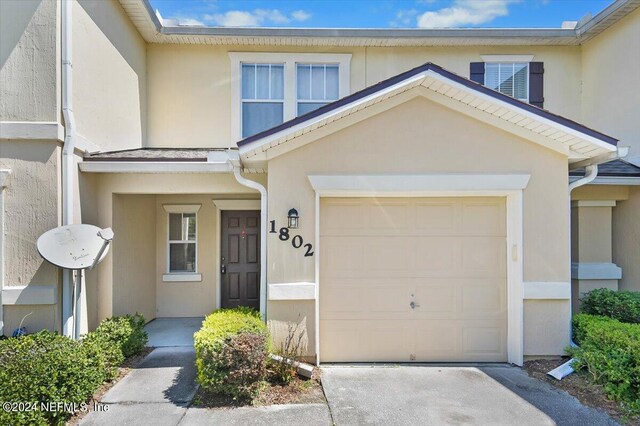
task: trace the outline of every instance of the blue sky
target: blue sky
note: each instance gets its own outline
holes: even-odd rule
[[[178,18],[182,25],[235,26],[296,27],[385,28],[401,27],[414,28],[459,27],[531,27],[559,28],[563,21],[577,20],[589,13],[594,15],[606,7],[613,0],[403,0],[399,1],[383,0],[281,0],[277,1],[255,0],[150,0],[153,7],[159,10],[163,18]]]

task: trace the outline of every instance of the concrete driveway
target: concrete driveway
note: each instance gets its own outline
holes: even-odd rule
[[[370,424],[399,425],[563,425],[619,425],[606,414],[582,405],[576,399],[544,382],[531,378],[522,369],[505,365],[464,366],[326,366],[322,368],[322,382],[334,423],[338,425]]]

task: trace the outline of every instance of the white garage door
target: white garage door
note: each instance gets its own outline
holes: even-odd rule
[[[326,198],[321,201],[320,235],[320,357],[322,362],[395,361],[457,361],[507,361],[506,250],[505,201],[501,198],[466,198]]]

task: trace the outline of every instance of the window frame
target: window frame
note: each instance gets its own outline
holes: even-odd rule
[[[231,63],[231,137],[234,142],[242,140],[242,64],[284,64],[284,90],[283,123],[297,117],[297,64],[325,64],[338,65],[338,99],[350,95],[350,70],[351,54],[303,53],[248,52],[228,52]]]
[[[257,94],[258,90],[257,83],[257,65],[269,65],[269,94],[271,97],[271,67],[281,65],[283,66],[283,79],[284,81],[284,63],[280,62],[264,63],[241,62],[240,67],[240,83],[242,86],[242,67],[245,65],[252,65],[256,66],[254,73],[254,89],[256,96],[256,98],[250,99],[245,99],[242,92],[242,87],[241,85],[240,100],[240,127],[241,125],[240,134],[241,138],[242,136],[243,108],[246,103],[277,103],[282,104],[283,112],[283,121],[284,119],[284,109],[285,99],[284,92],[282,99],[262,98],[257,98]],[[283,92],[285,82],[283,81]]]
[[[198,212],[201,206],[200,204],[194,205],[171,205],[165,204],[163,207],[166,213],[166,261],[165,272],[163,275],[163,281],[201,281],[201,275],[198,268]],[[194,244],[195,248],[194,271],[172,271],[170,263],[170,252],[171,244]],[[171,240],[170,231],[171,224],[170,217],[171,214],[195,214],[195,240]]]
[[[300,61],[296,61],[295,66],[295,72],[296,98],[295,109],[296,115],[298,115],[299,105],[302,104],[310,104],[314,103],[317,104],[321,103],[326,105],[327,104],[335,101],[341,97],[338,88],[338,98],[333,100],[321,99],[314,99],[310,97],[310,99],[299,99],[298,94],[298,85],[299,77],[298,70],[299,66],[307,66],[311,67],[315,65],[320,65],[324,66],[324,94],[326,99],[326,66],[338,66],[338,86],[340,86],[340,64],[331,62],[329,63],[309,63]],[[312,77],[312,72],[310,68],[310,80]],[[312,85],[310,81],[310,90],[312,93]]]

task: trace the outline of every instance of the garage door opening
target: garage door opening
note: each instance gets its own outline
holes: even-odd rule
[[[506,216],[505,197],[459,197],[455,198],[320,198],[320,268],[319,301],[321,362],[507,362],[507,303]]]

